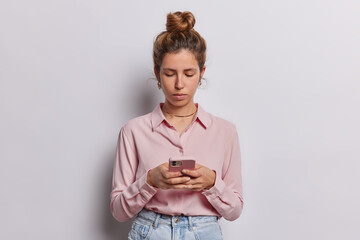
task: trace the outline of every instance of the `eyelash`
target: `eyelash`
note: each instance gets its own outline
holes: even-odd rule
[[[176,75],[174,74],[164,74],[168,77],[170,77]],[[185,74],[187,77],[191,77],[195,75],[191,74],[193,75]]]

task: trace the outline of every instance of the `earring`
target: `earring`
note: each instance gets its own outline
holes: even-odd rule
[[[159,80],[157,84],[158,85],[158,89],[161,89],[161,84]]]

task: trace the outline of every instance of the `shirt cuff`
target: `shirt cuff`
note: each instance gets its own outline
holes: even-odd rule
[[[139,191],[142,196],[148,201],[154,196],[157,191],[157,188],[153,187],[147,183],[147,178],[148,170],[143,176],[138,179],[139,187]]]
[[[224,181],[221,179],[220,174],[219,175],[216,171],[216,178],[214,186],[209,189],[210,190],[205,190],[201,193],[207,197],[214,198],[215,198],[221,195],[223,192],[226,185]]]

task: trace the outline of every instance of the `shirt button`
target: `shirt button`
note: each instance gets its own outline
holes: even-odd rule
[[[179,149],[179,152],[182,153],[183,153],[183,149]]]
[[[179,222],[179,219],[177,218],[175,218],[174,222],[177,223]]]

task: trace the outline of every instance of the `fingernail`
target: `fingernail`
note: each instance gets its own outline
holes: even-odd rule
[[[186,181],[189,181],[190,180],[189,176],[187,179],[186,177]]]
[[[182,170],[183,173],[187,173],[187,170],[183,169],[185,170]]]

